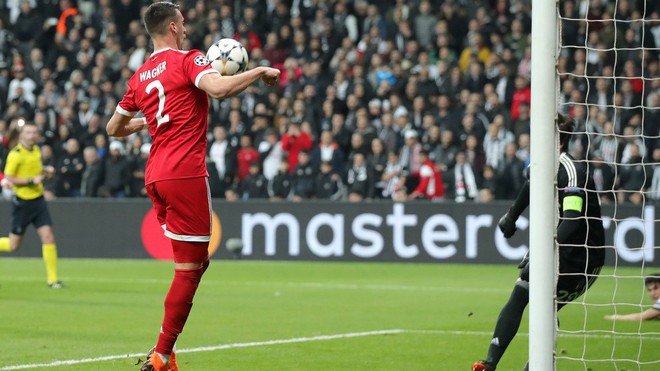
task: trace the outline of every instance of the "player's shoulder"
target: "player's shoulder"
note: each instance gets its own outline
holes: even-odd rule
[[[185,59],[192,60],[192,64],[193,63],[198,66],[202,67],[210,64],[210,60],[208,60],[205,54],[198,50],[194,49],[186,51]]]
[[[17,158],[24,157],[32,152],[30,151],[24,147],[22,145],[18,144],[9,152],[8,157],[9,158]],[[34,149],[35,148],[31,149],[34,150]]]
[[[586,173],[587,169],[586,162],[577,160],[573,158],[570,154],[564,152],[560,154],[560,163],[570,175],[574,176],[578,176]]]
[[[31,152],[39,147],[35,144],[32,148],[29,149],[20,144],[18,144],[10,151],[18,154],[22,154],[27,152]]]
[[[198,50],[197,49],[185,50],[168,49],[165,56],[165,60],[172,61],[176,61],[182,64],[192,63],[198,66],[202,67],[210,64],[210,61],[206,58],[205,54]]]

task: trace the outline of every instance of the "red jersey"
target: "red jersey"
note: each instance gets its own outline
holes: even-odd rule
[[[206,92],[198,88],[199,81],[204,74],[216,72],[202,53],[196,50],[184,51],[168,48],[154,52],[129,80],[127,91],[123,99],[117,106],[116,111],[125,116],[133,117],[138,111],[142,111],[149,125],[149,129],[153,142],[145,173],[145,184],[163,180],[179,179],[208,176],[205,163],[209,103]]]
[[[435,167],[432,161],[428,160],[422,164],[419,170],[419,176],[420,180],[418,185],[414,192],[425,195],[425,198],[431,199],[444,197],[445,193],[444,184],[441,175]]]
[[[243,179],[249,175],[249,167],[252,162],[259,162],[260,158],[258,151],[251,147],[249,148],[240,148],[237,153],[237,175],[240,181],[245,180]]]

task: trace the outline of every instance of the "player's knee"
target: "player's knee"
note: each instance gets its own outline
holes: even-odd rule
[[[43,244],[53,244],[55,243],[55,239],[54,234],[50,226],[45,226],[38,229],[38,233]]]
[[[175,269],[175,279],[179,279],[185,281],[187,281],[194,284],[195,286],[198,285],[204,272],[203,266],[199,266],[199,267],[191,269]]]
[[[42,244],[53,244],[55,243],[55,239],[53,233],[46,235],[41,238]]]
[[[11,233],[9,239],[9,244],[10,252],[14,252],[20,248],[22,243],[23,237],[22,235],[18,235]]]
[[[10,251],[13,252],[17,251],[20,248],[21,244],[20,242],[10,242]]]
[[[522,281],[517,281],[512,292],[511,296],[515,301],[526,304],[529,300],[529,283],[521,280]]]

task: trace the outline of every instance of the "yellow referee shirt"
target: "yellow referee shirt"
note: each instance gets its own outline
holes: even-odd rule
[[[41,174],[43,170],[42,166],[41,155],[39,146],[35,145],[31,149],[27,149],[20,144],[11,150],[7,158],[4,173],[19,178],[24,179],[33,178]],[[18,198],[29,200],[36,199],[44,194],[43,183],[30,185],[14,185],[14,189]]]

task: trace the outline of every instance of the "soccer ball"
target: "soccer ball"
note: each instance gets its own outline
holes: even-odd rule
[[[234,75],[243,72],[247,69],[248,61],[248,55],[247,51],[241,43],[233,39],[227,38],[223,38],[211,45],[207,52],[206,58],[210,61],[213,68],[220,72],[221,75],[225,76]]]

